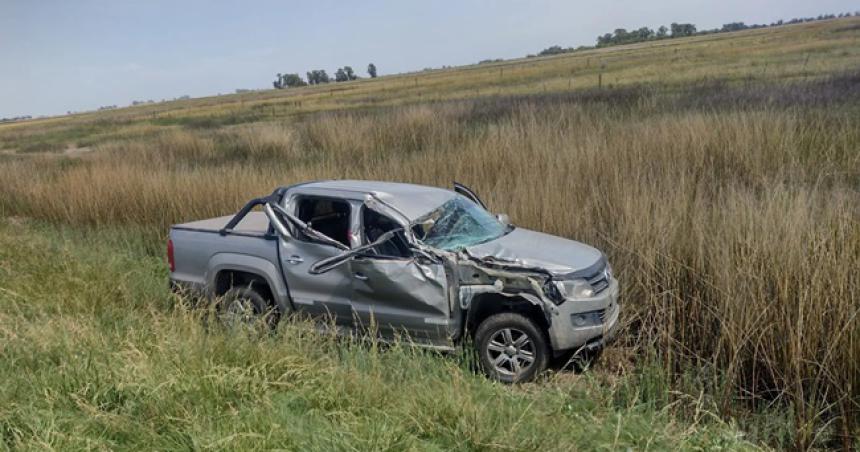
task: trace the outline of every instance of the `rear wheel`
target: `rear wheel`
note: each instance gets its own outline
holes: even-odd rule
[[[272,307],[262,295],[250,287],[236,287],[227,291],[218,304],[218,316],[222,324],[229,329],[234,330],[251,328],[262,325],[272,328],[277,324],[278,319],[277,310]]]
[[[483,372],[489,377],[505,383],[514,383],[532,380],[547,367],[549,360],[549,349],[545,336],[538,325],[532,320],[519,314],[511,313],[501,313],[489,317],[480,324],[475,334],[475,344]]]

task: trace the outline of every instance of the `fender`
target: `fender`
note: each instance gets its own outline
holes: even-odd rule
[[[224,252],[214,254],[208,261],[205,277],[207,290],[207,294],[211,295],[215,287],[215,278],[222,271],[240,271],[257,275],[265,279],[272,292],[279,309],[284,313],[292,311],[292,305],[288,290],[278,269],[274,264],[265,259],[253,256],[237,253]]]

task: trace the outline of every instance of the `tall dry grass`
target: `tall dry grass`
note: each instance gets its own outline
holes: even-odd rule
[[[860,430],[860,116],[860,75],[850,74],[825,81],[785,85],[729,85],[717,83],[670,91],[642,88],[445,102],[364,111],[319,114],[299,120],[252,123],[209,130],[174,128],[148,141],[117,141],[100,144],[95,152],[73,159],[56,157],[13,159],[0,163],[0,213],[79,225],[145,225],[152,237],[163,237],[169,224],[234,212],[249,198],[270,192],[274,186],[318,178],[351,178],[393,180],[448,186],[453,179],[473,186],[494,210],[508,213],[516,224],[596,244],[608,253],[623,285],[625,341],[644,353],[656,353],[670,377],[696,375],[696,385],[728,414],[779,407],[793,431],[790,445],[803,449],[813,444],[850,445]]]

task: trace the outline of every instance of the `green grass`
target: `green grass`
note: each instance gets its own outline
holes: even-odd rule
[[[164,258],[152,254],[152,244],[131,239],[127,231],[106,229],[97,233],[7,220],[0,227],[0,449],[138,449],[175,450],[202,449],[387,450],[615,450],[629,447],[640,450],[751,448],[736,427],[723,422],[695,403],[668,402],[657,372],[644,371],[618,376],[591,371],[581,375],[562,373],[535,384],[512,387],[495,384],[475,374],[460,355],[441,355],[401,346],[381,347],[371,341],[338,339],[312,331],[305,322],[285,322],[274,335],[235,335],[206,324],[202,311],[185,309],[167,292]]]

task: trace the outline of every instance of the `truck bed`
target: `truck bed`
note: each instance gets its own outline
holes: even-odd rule
[[[216,275],[224,265],[235,270],[262,272],[273,281],[280,278],[277,242],[275,234],[269,234],[269,221],[263,212],[249,212],[235,227],[222,233],[223,228],[235,217],[231,215],[174,225],[170,231],[170,238],[174,251],[175,270],[170,274],[173,283],[191,290],[203,292],[206,288],[214,288]],[[271,286],[281,295],[286,296],[283,290],[278,291],[276,283]]]
[[[257,234],[264,234],[268,231],[269,225],[269,221],[263,212],[249,212],[233,229],[234,232]],[[219,232],[235,215],[224,216],[174,225],[172,229],[186,230],[204,232]]]

